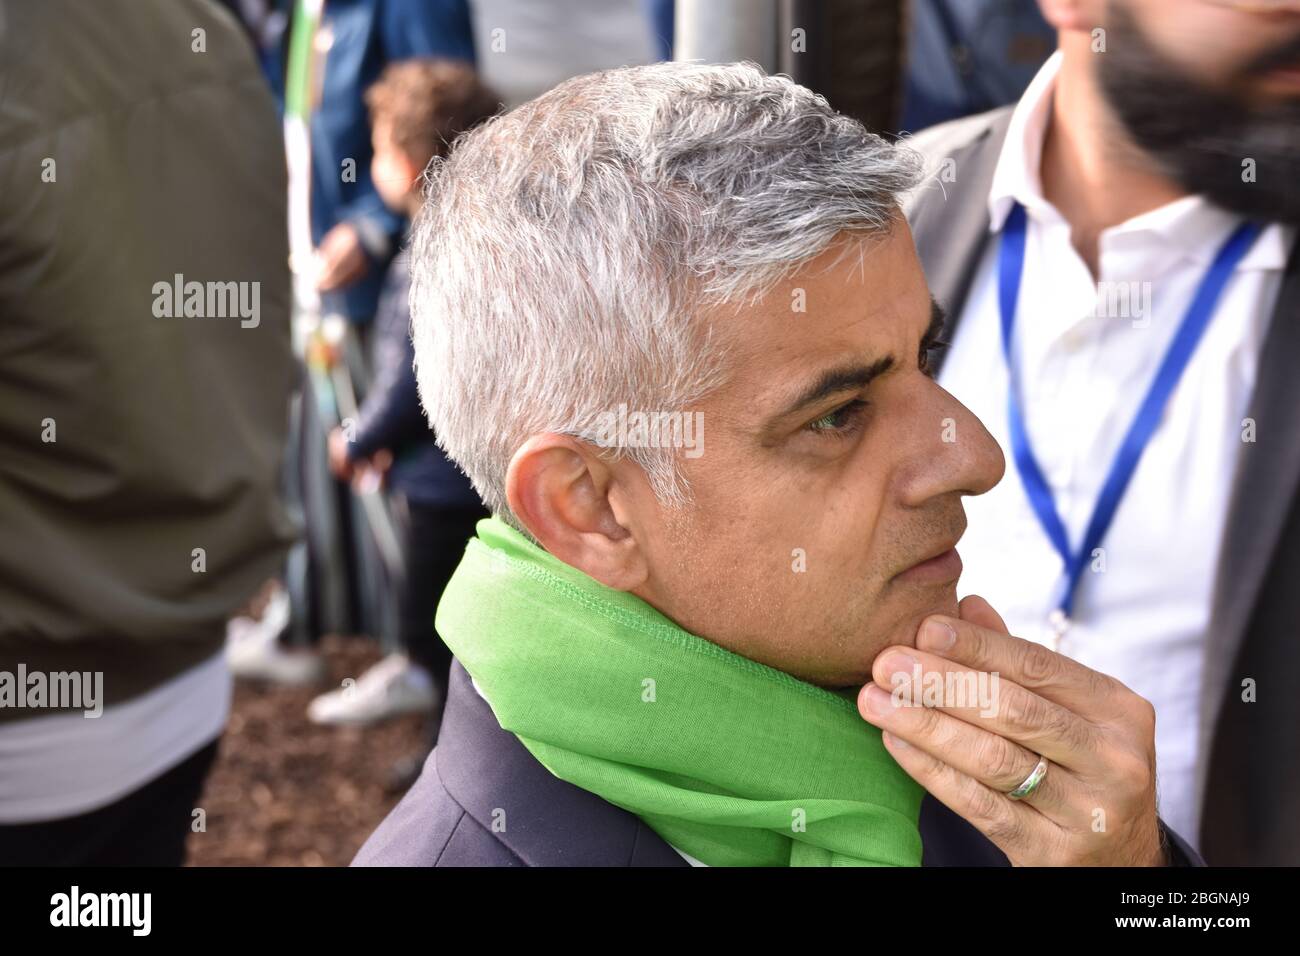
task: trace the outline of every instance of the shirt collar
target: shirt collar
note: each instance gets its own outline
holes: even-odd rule
[[[1014,109],[994,173],[988,201],[991,231],[1000,232],[1014,203],[1019,202],[1028,211],[1060,216],[1043,196],[1039,169],[1043,142],[1051,112],[1054,88],[1063,53],[1056,51],[1041,67]]]

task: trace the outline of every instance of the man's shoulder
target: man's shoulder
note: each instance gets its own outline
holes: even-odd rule
[[[595,795],[555,776],[512,734],[501,727],[487,702],[474,690],[464,667],[454,660],[438,744],[415,785],[376,830],[352,862],[361,866],[687,866],[686,862],[641,819]]]
[[[520,866],[524,864],[504,843],[463,808],[447,790],[438,773],[436,748],[418,780],[364,844],[353,861],[352,866],[411,867],[458,866]]]
[[[940,124],[901,139],[900,144],[915,150],[923,159],[924,174],[920,184],[904,201],[904,212],[915,230],[922,213],[927,211],[944,219],[952,215],[949,200],[954,193],[974,205],[983,206],[1014,106],[1007,106]]]

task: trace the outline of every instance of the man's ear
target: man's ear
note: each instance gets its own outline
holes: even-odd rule
[[[610,490],[616,479],[610,463],[601,458],[593,446],[571,436],[549,433],[531,437],[514,455],[507,472],[506,493],[511,511],[540,544],[551,554],[611,588],[627,591],[640,586],[649,575],[645,557],[624,515],[611,500]]]

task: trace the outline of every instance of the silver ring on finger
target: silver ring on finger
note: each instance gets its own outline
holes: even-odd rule
[[[1049,763],[1046,757],[1040,757],[1039,761],[1023,783],[1006,794],[1011,800],[1021,800],[1031,795],[1040,785],[1046,777]]]

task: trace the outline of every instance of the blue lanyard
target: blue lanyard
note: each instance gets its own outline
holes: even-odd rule
[[[1002,348],[1008,371],[1008,422],[1014,461],[1036,517],[1065,565],[1057,606],[1061,620],[1068,620],[1077,586],[1092,553],[1103,540],[1139,460],[1158,425],[1162,412],[1210,321],[1227,280],[1261,231],[1258,223],[1242,223],[1222,245],[1198,289],[1109,470],[1079,549],[1073,552],[1049,486],[1033,454],[1021,409],[1011,345],[1025,252],[1026,212],[1018,202],[1011,210],[1005,223],[999,251],[999,300]]]

